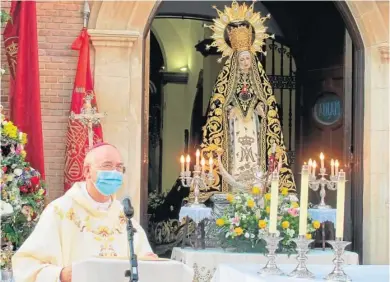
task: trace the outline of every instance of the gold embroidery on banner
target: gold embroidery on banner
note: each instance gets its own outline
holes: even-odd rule
[[[94,234],[96,236],[93,236],[95,240],[101,242],[99,256],[118,256],[114,249],[112,245],[116,234],[123,234],[127,220],[127,219],[123,212],[119,212],[118,221],[114,224],[112,228],[102,225],[92,226],[91,221],[89,216],[86,216],[84,220],[81,220],[79,216],[75,212],[73,208],[71,208],[65,212],[57,206],[53,206],[56,213],[62,221],[64,218],[74,223],[80,232],[86,232]]]
[[[7,46],[5,41],[5,50],[9,61],[11,74],[15,79],[15,77],[17,62],[18,44],[19,43],[13,42]],[[9,38],[7,41],[12,39],[16,37],[11,37],[13,38]]]

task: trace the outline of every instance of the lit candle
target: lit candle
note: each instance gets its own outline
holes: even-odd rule
[[[202,173],[204,173],[205,167],[205,160],[203,157],[201,160],[201,167]]]
[[[309,175],[309,167],[306,163],[302,166],[301,181],[300,199],[299,220],[299,235],[306,235],[307,231],[307,219],[308,197]]]
[[[324,167],[324,155],[321,151],[320,157],[321,163],[321,169],[325,168]]]
[[[276,233],[277,229],[277,214],[278,204],[279,176],[277,171],[272,172],[271,192],[270,217],[269,221],[270,221],[269,229],[269,233]]]
[[[337,202],[336,223],[336,238],[340,238],[343,239],[344,223],[344,214],[345,194],[345,171],[344,173],[341,169],[338,175],[337,192]]]
[[[309,176],[312,172],[312,167],[313,163],[311,157],[308,162],[309,170]]]
[[[213,159],[214,158],[210,157],[209,162],[209,172],[212,173],[213,171]]]
[[[315,176],[316,174],[316,165],[317,167],[316,161],[313,161],[312,166],[312,176]]]
[[[333,159],[331,159],[331,176],[334,176],[334,169],[335,163]]]
[[[339,163],[337,159],[335,162],[335,174],[338,175],[339,171]]]
[[[181,171],[184,172],[184,166],[185,160],[184,155],[181,155],[180,159],[181,167]]]
[[[190,157],[191,156],[187,155],[186,160],[186,171],[189,171],[190,161]]]
[[[199,148],[196,152],[196,165],[199,166],[199,161],[200,153]]]

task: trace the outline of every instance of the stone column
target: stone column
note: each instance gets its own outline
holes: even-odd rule
[[[131,91],[136,83],[133,77],[139,77],[141,70],[135,70],[131,62],[134,61],[132,50],[134,44],[138,45],[138,40],[142,40],[138,31],[118,30],[101,30],[91,29],[89,31],[95,51],[94,70],[94,82],[99,111],[108,113],[102,121],[104,140],[116,146],[121,153],[126,170],[124,181],[124,185],[118,193],[118,200],[122,200],[123,197],[130,196],[133,204],[135,213],[134,218],[139,221],[140,219],[140,187],[141,165],[141,144],[139,136],[141,136],[141,125],[142,111],[141,113],[142,100]]]

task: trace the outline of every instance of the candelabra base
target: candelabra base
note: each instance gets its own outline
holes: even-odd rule
[[[190,203],[186,205],[187,207],[198,208],[206,208],[206,206],[202,203]]]
[[[350,282],[352,281],[351,278],[342,271],[340,272],[334,272],[330,273],[326,278],[325,276],[325,281],[332,282]]]
[[[288,276],[296,278],[305,279],[314,279],[315,277],[316,276],[305,267],[299,268],[301,267],[297,267],[294,271],[289,274]]]
[[[320,205],[316,205],[312,208],[317,209],[332,209],[332,206],[328,205],[324,204],[326,205],[322,205],[318,204]]]

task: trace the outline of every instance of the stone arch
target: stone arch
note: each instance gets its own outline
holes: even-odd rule
[[[95,48],[95,89],[98,96],[99,108],[109,114],[102,123],[107,140],[116,144],[124,156],[124,160],[130,172],[126,177],[126,190],[121,193],[131,196],[135,206],[135,218],[140,219],[146,218],[145,209],[141,211],[139,202],[148,198],[142,195],[147,173],[147,145],[141,145],[147,138],[147,110],[148,99],[146,92],[148,83],[142,73],[147,73],[147,35],[161,1],[121,1],[99,2],[93,1],[91,7],[91,15],[89,24],[92,41]],[[348,1],[338,5],[347,25],[356,24],[363,42],[364,70],[359,79],[365,83],[355,86],[364,88],[364,93],[359,98],[364,106],[364,114],[363,144],[361,144],[362,157],[359,161],[362,168],[363,196],[363,242],[364,262],[374,264],[389,263],[388,253],[382,250],[389,250],[389,217],[388,213],[389,199],[389,161],[380,162],[377,158],[384,155],[389,158],[390,120],[388,110],[390,103],[387,93],[389,89],[389,2],[371,1],[362,2]],[[117,101],[114,106],[112,101],[114,93]]]

